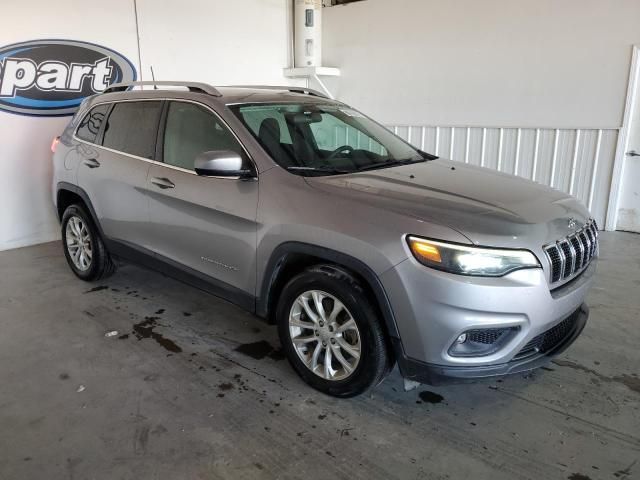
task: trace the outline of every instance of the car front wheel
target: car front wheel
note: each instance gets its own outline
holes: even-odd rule
[[[376,309],[372,306],[361,285],[347,272],[333,266],[315,266],[295,277],[284,287],[276,313],[280,339],[289,360],[296,371],[309,385],[327,394],[338,397],[351,397],[362,393],[379,384],[390,370],[391,362],[383,330],[377,318]]]

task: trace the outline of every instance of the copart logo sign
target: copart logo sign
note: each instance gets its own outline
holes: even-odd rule
[[[132,63],[124,56],[108,48],[86,42],[66,40],[36,40],[10,45],[0,48],[0,110],[18,114],[41,116],[55,116],[72,115],[85,97],[104,91],[112,83],[135,81],[137,74]]]

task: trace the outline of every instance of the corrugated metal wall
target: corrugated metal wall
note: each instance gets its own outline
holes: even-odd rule
[[[604,228],[618,133],[618,129],[580,129],[472,127],[421,126],[393,125],[388,127],[400,136],[424,151],[457,161],[487,167],[533,180],[576,196],[590,209],[600,228]]]

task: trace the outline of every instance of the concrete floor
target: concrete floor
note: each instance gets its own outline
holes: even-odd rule
[[[405,394],[397,370],[370,396],[341,401],[316,393],[301,382],[280,354],[275,328],[229,304],[165,277],[131,266],[123,266],[114,277],[96,285],[81,282],[68,270],[58,242],[0,253],[0,479],[244,479],[264,478],[435,479],[640,479],[640,236],[622,233],[601,234],[601,258],[596,286],[588,297],[592,318],[580,339],[552,365],[533,374],[446,388],[425,386]],[[104,336],[115,329],[119,335]]]

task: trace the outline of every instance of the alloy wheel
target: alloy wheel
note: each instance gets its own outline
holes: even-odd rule
[[[342,380],[350,376],[358,366],[361,356],[361,344],[360,333],[353,317],[344,304],[333,295],[319,290],[310,290],[299,295],[292,305],[289,316],[289,332],[295,351],[306,367],[321,378],[333,381]]]
[[[90,234],[86,225],[83,219],[77,216],[73,216],[68,220],[65,231],[66,244],[69,255],[75,267],[81,271],[85,271],[90,268],[93,256],[93,248]]]

